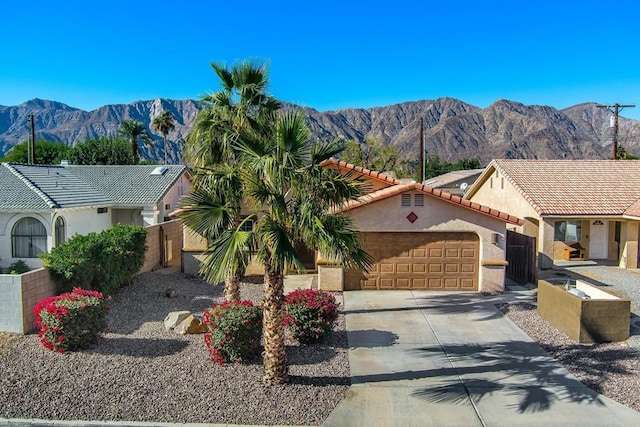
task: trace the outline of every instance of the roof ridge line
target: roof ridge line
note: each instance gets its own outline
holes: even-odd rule
[[[3,163],[7,168],[13,174],[32,190],[51,208],[59,208],[58,204],[56,203],[45,193],[36,185],[25,176],[21,173],[9,163]],[[30,164],[26,166],[31,166]]]

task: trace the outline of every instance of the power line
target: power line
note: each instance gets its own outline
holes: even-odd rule
[[[614,126],[613,141],[613,160],[618,160],[618,135],[619,125],[618,127],[619,112],[623,109],[628,107],[632,108],[636,106],[633,104],[624,105],[616,103],[612,105],[606,105],[600,104],[596,106],[599,108],[606,108],[614,114]]]

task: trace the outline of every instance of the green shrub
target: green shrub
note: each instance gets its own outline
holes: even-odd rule
[[[332,294],[326,292],[309,289],[292,291],[285,296],[285,308],[284,321],[285,325],[291,331],[293,338],[302,344],[310,344],[318,342],[326,338],[333,329],[334,324],[338,317],[338,304]]]
[[[34,309],[40,340],[44,347],[50,350],[60,352],[84,349],[96,341],[98,337],[106,328],[106,315],[107,309],[102,293],[75,288],[72,292],[63,294],[45,299],[39,302]]]
[[[30,269],[28,265],[22,260],[18,260],[8,266],[7,271],[10,274],[14,274],[14,275],[26,273],[26,272],[30,271]]]
[[[52,249],[50,253],[41,255],[44,261],[44,267],[48,268],[57,284],[59,292],[67,292],[76,287],[83,286],[88,289],[96,290],[108,295],[115,293],[121,286],[129,282],[133,276],[140,270],[144,262],[146,231],[143,227],[119,224],[99,233],[90,233],[86,235],[76,235],[63,244]]]
[[[204,337],[205,344],[209,350],[213,360],[220,365],[229,362],[240,363],[244,360],[259,354],[260,342],[262,331],[262,309],[258,306],[254,306],[251,301],[230,302],[226,300],[223,304],[215,305],[204,313],[204,322],[209,330]]]

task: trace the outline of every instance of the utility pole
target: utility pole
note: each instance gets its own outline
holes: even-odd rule
[[[614,117],[613,129],[614,127],[613,138],[613,160],[618,160],[618,133],[619,127],[618,123],[619,117],[619,111],[627,107],[632,108],[636,106],[633,104],[624,105],[616,103],[612,105],[606,105],[600,104],[596,106],[599,108],[606,108],[614,114],[613,119]]]
[[[31,164],[35,164],[36,163],[35,152],[35,135],[34,116],[32,113],[30,116],[30,135],[31,143],[29,147],[28,146],[29,153],[28,158],[30,159],[29,163]]]
[[[424,165],[424,142],[423,127],[423,123],[424,119],[422,117],[420,120],[420,155],[419,159],[420,175],[419,173],[420,179],[420,180],[421,185],[424,181],[425,170]]]

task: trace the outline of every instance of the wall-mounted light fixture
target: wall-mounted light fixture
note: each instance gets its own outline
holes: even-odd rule
[[[497,233],[492,233],[491,237],[491,241],[493,245],[498,245],[499,241],[499,236],[501,236]]]

